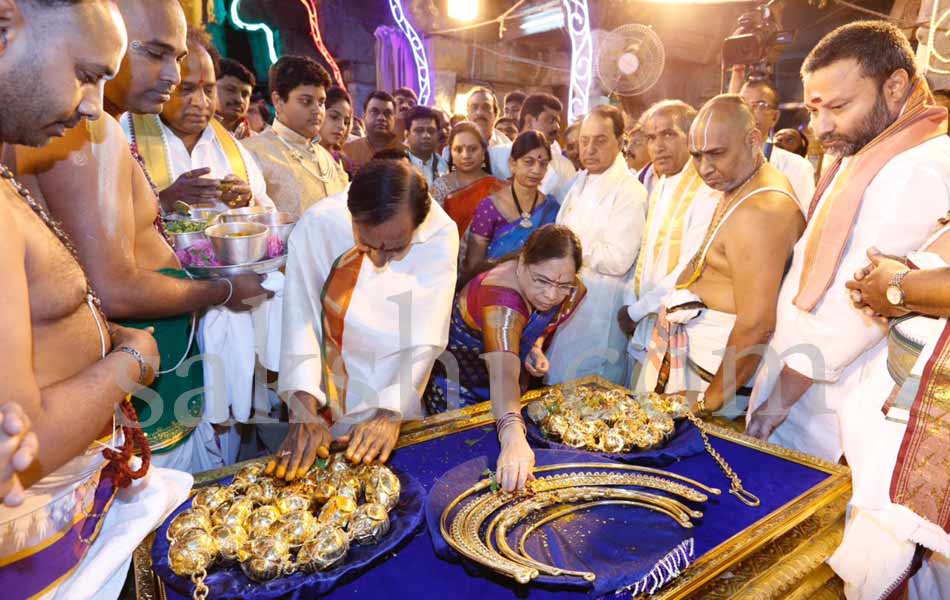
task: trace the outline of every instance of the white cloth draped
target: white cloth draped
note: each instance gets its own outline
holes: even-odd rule
[[[619,154],[609,169],[596,176],[582,170],[577,176],[558,214],[557,222],[570,228],[580,239],[583,251],[583,265],[579,274],[587,289],[587,295],[574,316],[557,331],[548,352],[550,367],[547,382],[553,384],[592,374],[598,374],[616,383],[623,383],[626,366],[624,356],[626,338],[615,320],[623,299],[623,291],[636,259],[645,224],[646,190],[628,169],[623,156]]]
[[[902,256],[918,248],[950,206],[950,138],[940,136],[897,155],[885,165],[864,192],[862,203],[832,285],[812,313],[806,312],[791,304],[799,289],[806,245],[814,230],[814,221],[810,222],[795,248],[791,268],[784,280],[778,300],[776,330],[756,380],[750,402],[750,415],[769,397],[784,365],[814,380],[813,384],[792,408],[787,418],[773,433],[768,441],[837,462],[842,453],[838,412],[861,380],[864,370],[884,348],[885,327],[853,307],[845,283],[858,270],[867,264],[867,249],[873,246],[886,254]],[[819,202],[832,201],[827,191]]]
[[[205,388],[205,419],[217,424],[226,422],[232,417],[239,422],[248,422],[252,411],[255,365],[259,361],[265,368],[276,371],[279,361],[284,276],[279,273],[269,273],[261,286],[275,292],[275,297],[263,301],[260,305],[247,312],[235,312],[223,307],[209,309],[200,322],[198,340],[203,357]]]
[[[704,184],[700,185],[686,213],[682,224],[681,243],[677,267],[669,271],[670,242],[673,230],[666,231],[669,236],[660,242],[659,253],[655,252],[658,239],[666,217],[675,201],[674,194],[687,169],[683,169],[675,175],[661,177],[653,193],[649,210],[654,211],[654,216],[647,219],[650,229],[645,232],[640,252],[643,256],[643,270],[640,282],[640,295],[635,291],[635,272],[631,277],[624,291],[623,303],[627,306],[630,318],[638,323],[637,329],[627,346],[627,352],[634,361],[642,362],[655,320],[663,300],[674,288],[683,263],[688,262],[700,248],[721,195]]]
[[[364,261],[345,316],[342,356],[349,378],[346,388],[346,415],[334,425],[333,435],[342,435],[353,424],[372,416],[379,407],[400,413],[405,420],[422,417],[421,397],[435,358],[444,350],[448,340],[449,321],[456,280],[458,241],[457,227],[440,206],[433,202],[428,216],[414,233],[412,246],[405,257],[377,269],[367,257]],[[283,396],[296,391],[305,391],[326,405],[323,377],[321,293],[335,259],[355,246],[350,215],[346,205],[346,192],[329,197],[306,211],[291,236],[284,294],[283,335],[278,392]]]

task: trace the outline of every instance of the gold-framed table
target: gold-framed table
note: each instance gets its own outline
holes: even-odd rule
[[[701,598],[714,600],[723,598],[797,599],[843,598],[840,581],[824,563],[841,541],[846,506],[852,492],[849,468],[749,437],[729,427],[707,424],[710,436],[749,448],[827,474],[822,481],[697,558],[682,574],[651,597],[664,599]],[[483,403],[423,419],[404,423],[397,448],[404,448],[491,426],[493,419],[489,403]],[[150,535],[133,554],[136,600],[167,600],[167,593],[152,571],[150,554],[152,539]],[[196,488],[235,474],[247,462],[196,475]],[[597,377],[589,377],[566,385],[596,385],[608,388],[620,388]],[[544,392],[540,390],[527,393],[522,401],[529,402]],[[743,480],[749,485],[755,478],[748,473],[743,473]]]

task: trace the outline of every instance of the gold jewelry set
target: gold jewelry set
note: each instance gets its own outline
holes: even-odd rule
[[[674,420],[689,411],[686,399],[680,395],[662,395],[653,393],[629,394],[624,390],[610,389],[606,390],[585,386],[560,389],[554,388],[527,406],[527,413],[530,419],[539,426],[545,436],[573,448],[598,452],[621,453],[654,448],[665,441],[674,430]]]
[[[624,489],[631,486],[656,490],[697,503],[705,502],[709,495],[719,495],[721,491],[677,474],[641,466],[612,463],[573,463],[538,467],[534,473],[563,472],[540,477],[530,482],[526,490],[517,494],[500,491],[482,493],[492,487],[492,479],[482,480],[455,498],[442,512],[439,530],[449,546],[465,558],[524,584],[544,574],[554,577],[578,577],[590,583],[597,578],[593,572],[571,570],[543,563],[530,556],[526,549],[526,540],[538,527],[577,511],[603,505],[637,506],[666,514],[683,528],[693,527],[691,519],[702,518],[702,513],[673,498],[639,490]],[[527,517],[555,506],[521,533],[516,550],[508,543],[508,533]]]
[[[288,484],[263,474],[264,465],[256,464],[241,469],[230,485],[203,488],[194,495],[191,508],[177,515],[169,525],[166,536],[171,543],[168,552],[169,566],[177,575],[191,578],[195,585],[194,598],[205,598],[209,592],[204,580],[210,567],[237,563],[251,580],[262,582],[297,572],[309,573],[330,568],[344,559],[351,545],[370,545],[379,542],[390,529],[389,513],[399,501],[401,485],[397,476],[384,465],[351,466],[341,454],[334,454],[324,468],[315,467],[302,479]]]

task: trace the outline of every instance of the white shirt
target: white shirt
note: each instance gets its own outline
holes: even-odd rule
[[[432,203],[428,217],[415,231],[411,248],[405,257],[378,269],[365,257],[345,317],[342,356],[348,375],[345,401],[346,413],[332,432],[337,435],[356,422],[369,418],[381,407],[401,414],[405,420],[423,416],[421,397],[434,361],[447,345],[450,317],[456,280],[458,241],[457,226],[438,204]],[[316,397],[322,406],[326,404],[322,350],[323,307],[320,296],[335,260],[355,245],[345,192],[330,196],[306,210],[290,237],[286,275],[278,394],[305,391]]]
[[[558,214],[557,223],[567,226],[579,237],[583,252],[583,264],[580,275],[587,289],[587,295],[571,319],[558,330],[549,351],[550,370],[547,380],[551,383],[558,383],[591,374],[599,374],[616,383],[622,382],[624,368],[623,351],[627,340],[616,324],[616,314],[620,307],[627,278],[635,262],[644,230],[647,194],[644,188],[628,169],[623,154],[619,154],[610,168],[602,174],[592,175],[585,170],[579,173]]]
[[[214,129],[209,126],[205,130],[190,154],[180,138],[162,122],[161,126],[165,138],[170,160],[171,176],[173,182],[186,172],[208,166],[212,170],[207,177],[220,179],[233,174],[230,163],[217,137]],[[253,197],[252,204],[263,207],[274,208],[274,204],[266,190],[266,184],[257,162],[241,143],[237,141],[237,146],[245,164]],[[230,208],[224,202],[216,201],[215,208],[226,211]]]
[[[576,175],[576,171],[571,160],[564,156],[560,145],[555,141],[550,147],[552,159],[539,187],[539,191],[546,195],[554,195],[559,203],[563,203]],[[506,180],[512,177],[509,162],[513,143],[509,143],[489,148],[489,152],[492,174],[499,179]]]
[[[496,129],[492,128],[492,133],[488,141],[489,148],[496,146],[510,144],[513,142],[506,135]]]
[[[658,313],[663,299],[675,286],[679,269],[668,270],[671,236],[659,241],[659,255],[654,254],[662,227],[674,201],[674,193],[688,169],[684,169],[672,176],[661,176],[657,181],[655,190],[651,195],[649,210],[654,212],[654,216],[648,218],[650,230],[646,231],[640,251],[645,256],[640,285],[640,295],[636,294],[634,277],[631,277],[625,292],[625,301],[630,319],[640,322],[646,315]],[[682,226],[681,246],[677,263],[688,262],[700,248],[721,195],[701,182],[685,215]]]
[[[434,180],[439,177],[448,173],[448,164],[438,153],[434,152],[428,161],[424,162],[410,151],[409,158],[412,164],[421,171],[430,187]],[[435,175],[433,178],[433,171]]]
[[[950,207],[950,137],[940,136],[899,154],[885,164],[867,187],[832,284],[813,312],[802,311],[792,303],[798,293],[807,243],[815,228],[815,219],[811,221],[795,247],[791,267],[783,282],[778,301],[775,332],[769,349],[773,354],[765,358],[750,399],[750,408],[755,408],[769,397],[783,364],[816,382],[793,407],[787,419],[772,435],[771,441],[835,461],[841,456],[841,445],[836,412],[838,405],[859,381],[861,368],[885,347],[882,343],[887,325],[866,316],[852,305],[845,282],[868,263],[867,250],[874,245],[884,254],[904,256],[921,246]],[[819,201],[818,209],[828,201],[833,182]],[[846,158],[837,176],[848,162]]]
[[[806,216],[816,188],[814,166],[805,158],[773,145],[769,162],[787,177],[797,197],[798,203],[802,211]]]

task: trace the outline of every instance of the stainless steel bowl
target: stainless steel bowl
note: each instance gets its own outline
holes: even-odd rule
[[[251,217],[265,214],[271,212],[268,208],[253,206],[227,210],[219,215],[218,222],[223,223],[248,222]]]
[[[192,246],[197,243],[206,239],[205,233],[201,230],[196,232],[176,233],[168,232],[176,251],[182,251]]]
[[[222,223],[208,227],[204,233],[211,242],[217,258],[223,265],[235,265],[256,262],[262,259],[266,253],[266,243],[268,235],[268,227],[262,224],[245,222],[238,222],[234,223]],[[234,236],[241,233],[240,237]]]
[[[192,220],[211,222],[213,218],[220,214],[222,211],[217,208],[205,208],[191,207],[190,209],[188,218]]]
[[[288,212],[270,212],[260,215],[251,216],[248,221],[266,225],[269,229],[271,235],[278,236],[285,245],[298,219],[292,214]]]

